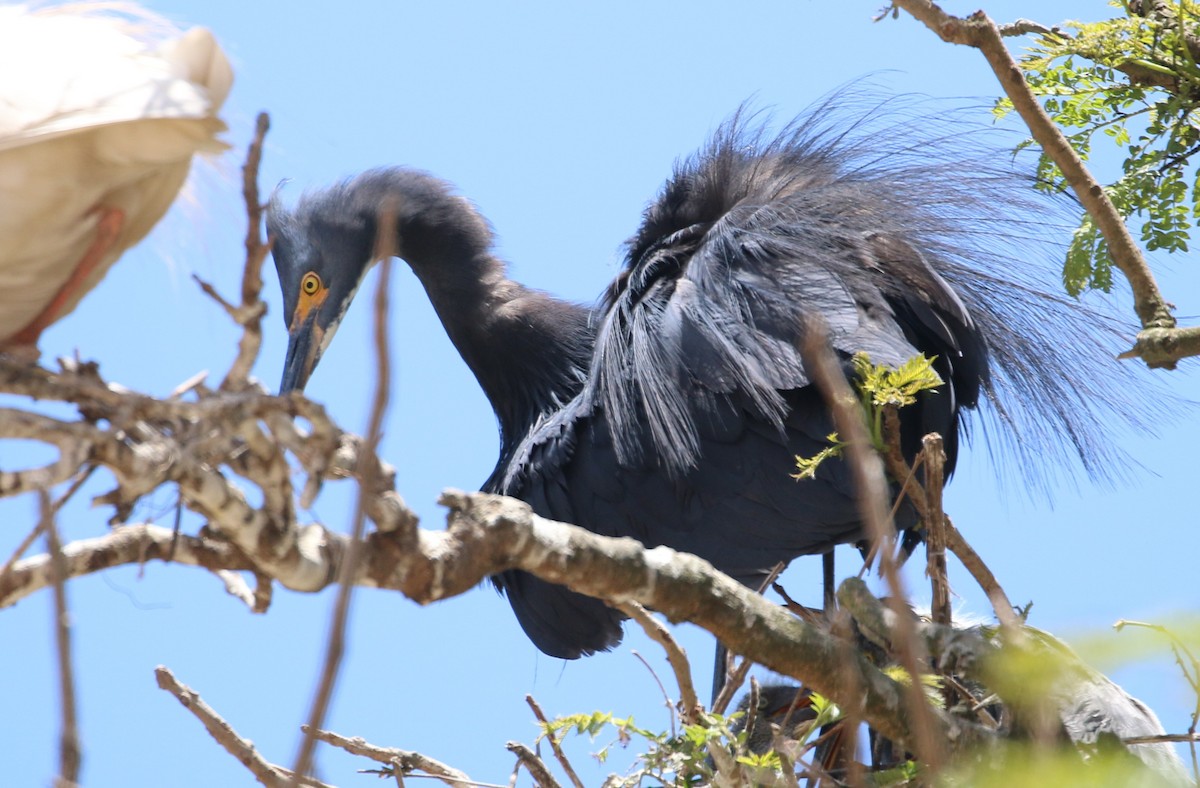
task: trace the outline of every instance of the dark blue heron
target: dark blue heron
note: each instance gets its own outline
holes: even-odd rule
[[[290,212],[273,200],[267,218],[291,336],[280,390],[303,389],[373,259],[381,207],[395,214],[394,248],[423,284],[449,336],[485,391],[500,423],[500,457],[483,490],[524,499],[542,516],[699,555],[746,584],[757,585],[774,565],[864,537],[850,477],[842,461],[825,462],[811,481],[794,481],[795,456],[813,456],[826,446],[833,423],[796,350],[807,316],[819,316],[827,324],[832,347],[850,369],[850,356],[865,351],[875,363],[898,365],[918,353],[931,357],[944,384],[901,412],[904,453],[912,459],[925,432],[941,432],[953,470],[964,412],[989,397],[1032,455],[1093,457],[1089,382],[1074,373],[1073,343],[1087,332],[1069,330],[1069,306],[1003,273],[1004,237],[1015,230],[1003,211],[1028,183],[992,167],[978,150],[969,161],[953,133],[939,139],[918,123],[890,127],[873,111],[847,128],[834,128],[828,104],[773,137],[742,116],[724,125],[701,152],[679,164],[628,245],[627,265],[594,308],[568,303],[508,279],[486,221],[446,184],[428,174],[404,168],[377,169],[305,198]],[[569,659],[610,648],[622,638],[622,615],[603,603],[515,570],[495,576],[529,638],[546,654]],[[898,526],[913,526],[915,515],[902,507]]]

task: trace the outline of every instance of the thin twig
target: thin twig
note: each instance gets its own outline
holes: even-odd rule
[[[288,780],[286,770],[265,760],[257,751],[252,742],[240,736],[229,723],[225,720],[192,689],[179,682],[171,671],[164,666],[159,666],[154,670],[158,686],[172,695],[202,723],[213,739],[247,768],[261,784],[270,788],[282,788]],[[323,786],[319,782],[305,779],[302,784],[308,786]]]
[[[1014,643],[1022,643],[1024,639],[1022,623],[1014,611],[1014,607],[993,573],[976,551],[969,544],[947,515],[944,519],[946,546],[959,560],[985,592],[1001,625]]]
[[[931,0],[895,0],[895,5],[905,9],[946,42],[976,47],[985,57],[1015,109],[1046,156],[1053,160],[1104,237],[1114,264],[1123,272],[1133,291],[1135,310],[1144,329],[1130,354],[1137,353],[1149,366],[1173,368],[1181,350],[1200,350],[1200,329],[1187,329],[1177,337],[1173,331],[1176,323],[1140,250],[1107,192],[1088,170],[1079,155],[1030,90],[1021,69],[1004,43],[1001,31],[987,15],[979,11],[964,19],[950,15]]]
[[[747,732],[746,744],[748,745],[749,741],[749,734],[753,731],[757,718],[761,701],[761,687],[756,677],[751,676],[750,679],[750,688],[749,695],[747,699],[747,707],[746,716],[743,729]],[[744,746],[739,754],[744,754]]]
[[[260,298],[262,286],[261,270],[270,248],[269,242],[263,243],[260,230],[263,210],[258,187],[258,178],[264,140],[270,125],[268,113],[262,112],[256,117],[255,134],[248,148],[243,168],[243,195],[247,216],[247,229],[245,239],[246,256],[241,287],[241,307],[230,313],[243,329],[238,348],[238,355],[221,385],[221,390],[238,390],[245,386],[260,349],[262,338],[261,319],[266,310]]]
[[[925,472],[924,476],[927,510],[925,514],[927,566],[927,572],[931,582],[931,618],[935,623],[947,626],[952,625],[952,616],[946,558],[946,533],[943,503],[944,468],[946,457],[941,436],[933,432],[923,438],[923,453],[925,460]]]
[[[46,536],[47,550],[51,558],[51,570],[54,592],[54,626],[58,660],[60,687],[61,719],[59,774],[55,784],[64,787],[78,785],[82,754],[81,744],[78,733],[75,688],[71,644],[69,612],[66,595],[66,572],[62,552],[62,548],[54,521],[55,513],[46,490],[40,490],[38,496],[43,530]]]
[[[561,788],[560,784],[555,780],[541,759],[525,745],[518,742],[510,741],[505,745],[508,750],[517,756],[519,764],[527,769],[539,788]]]
[[[304,733],[354,755],[361,756],[392,767],[407,776],[414,771],[420,771],[457,788],[469,788],[469,786],[480,786],[484,788],[500,788],[491,784],[474,781],[462,771],[420,753],[371,744],[360,737],[346,737],[331,731],[310,729],[305,726],[301,726]]]
[[[881,458],[874,452],[858,401],[828,344],[827,329],[818,319],[807,322],[801,354],[805,369],[817,386],[831,411],[836,428],[846,445],[846,457],[854,482],[863,523],[880,559],[880,571],[888,585],[890,593],[889,605],[895,609],[899,621],[896,645],[900,662],[911,678],[904,690],[908,700],[914,749],[935,774],[945,761],[943,742],[934,734],[935,726],[933,712],[920,680],[924,649],[916,634],[915,623],[905,613],[906,591],[895,560],[895,529],[888,517],[889,490]]]
[[[1197,736],[1197,729],[1200,724],[1200,661],[1184,641],[1166,626],[1122,619],[1113,624],[1117,632],[1127,626],[1146,628],[1160,633],[1168,638],[1176,661],[1185,679],[1191,688],[1195,703],[1191,716],[1191,724],[1185,738],[1180,740],[1188,742],[1193,771],[1193,778],[1200,785],[1200,762],[1198,758],[1196,745],[1200,740]],[[1186,654],[1187,660],[1183,659]]]
[[[685,651],[673,637],[664,625],[646,611],[641,605],[632,602],[618,605],[618,609],[634,620],[641,626],[648,636],[663,648],[675,676],[680,692],[681,717],[685,725],[694,724],[703,711],[694,687],[690,673],[690,665]]]
[[[631,649],[631,655],[639,661],[648,671],[656,683],[664,700],[664,705],[668,711],[668,718],[670,726],[670,734],[673,738],[676,734],[676,723],[677,709],[658,674],[645,658],[645,657],[636,650]]]
[[[1182,743],[1188,743],[1195,744],[1200,743],[1200,734],[1194,733],[1185,733],[1183,734],[1167,734],[1148,736],[1143,736],[1122,738],[1121,741],[1126,744]]]
[[[321,679],[308,720],[308,730],[320,730],[329,705],[344,651],[344,640],[349,608],[358,572],[366,517],[367,501],[378,489],[378,466],[371,464],[364,470],[357,497],[352,535],[347,545],[338,574],[339,588],[332,618]],[[373,457],[376,453],[382,436],[383,420],[390,394],[390,358],[387,334],[388,312],[388,290],[391,266],[391,246],[394,242],[395,214],[381,215],[376,252],[381,261],[374,305],[374,341],[376,352],[376,383],[367,432],[367,450]],[[317,739],[307,733],[302,740],[293,771],[298,775],[308,774]]]
[[[550,744],[556,758],[564,769],[575,788],[585,788],[574,770],[562,749],[558,740],[549,727],[549,721],[541,708],[532,695],[526,694],[525,699],[535,716],[544,727],[546,737]]]
[[[21,557],[43,532],[45,521],[40,518],[36,525],[26,536],[13,552],[10,557],[0,569],[0,588],[3,588],[10,572],[14,566]]]

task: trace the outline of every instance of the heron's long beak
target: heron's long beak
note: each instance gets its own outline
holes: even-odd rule
[[[294,390],[302,391],[316,365],[325,331],[316,321],[318,310],[312,309],[304,319],[289,330],[289,342],[285,358],[283,375],[280,387],[280,395],[285,395]]]

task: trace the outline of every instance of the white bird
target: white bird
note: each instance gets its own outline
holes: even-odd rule
[[[172,204],[188,176],[193,154],[227,149],[217,137],[227,126],[216,116],[232,85],[232,68],[209,30],[197,27],[185,33],[134,5],[79,3],[52,7],[0,6],[0,351],[35,357],[37,340],[44,329],[70,312],[126,250],[144,238]]]

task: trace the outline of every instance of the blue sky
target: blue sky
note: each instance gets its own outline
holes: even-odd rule
[[[261,180],[266,189],[288,177],[287,198],[369,167],[399,163],[427,169],[456,184],[492,222],[515,279],[569,298],[590,302],[618,271],[620,247],[677,158],[699,147],[710,130],[748,98],[785,120],[842,83],[869,75],[887,91],[982,99],[997,89],[979,53],[943,44],[912,19],[870,23],[879,2],[416,3],[348,2],[335,13],[298,3],[162,1],[148,5],[180,24],[211,27],[235,64],[236,82],[225,112],[234,152],[198,173],[192,199],[116,267],[94,294],[43,337],[44,358],[73,353],[99,360],[108,379],[161,396],[202,368],[221,376],[233,357],[237,333],[189,281],[193,271],[233,296],[241,275],[243,217],[236,173],[257,111],[273,116]],[[250,775],[206,736],[194,718],[154,685],[153,668],[163,663],[200,693],[271,761],[291,764],[319,665],[333,595],[278,592],[269,614],[253,617],[202,570],[154,564],[74,581],[70,586],[86,785],[250,785]],[[506,783],[513,763],[503,744],[537,735],[524,695],[532,692],[550,715],[607,709],[665,729],[667,719],[655,681],[630,652],[639,651],[665,680],[670,674],[660,650],[633,629],[616,652],[569,664],[540,655],[525,639],[502,598],[484,588],[424,609],[391,592],[357,592],[348,653],[328,727],[384,745],[419,750],[487,782]],[[1119,434],[1116,439],[1143,467],[1123,489],[1094,486],[1085,479],[1055,488],[1052,504],[995,481],[996,468],[981,445],[962,462],[949,492],[948,509],[1018,604],[1033,601],[1032,623],[1089,648],[1132,642],[1107,628],[1120,617],[1165,622],[1198,611],[1195,463],[1200,429],[1193,414],[1155,436]],[[414,277],[400,264],[392,281],[393,395],[382,454],[398,467],[397,487],[430,529],[443,523],[435,498],[444,487],[477,488],[496,462],[495,424],[489,406],[442,331]],[[57,711],[49,593],[0,612],[0,748],[11,785],[47,785],[56,765]],[[369,309],[353,309],[308,389],[348,430],[364,430],[371,383]],[[1142,660],[1101,666],[1159,712],[1169,730],[1183,731],[1193,701],[1164,648]],[[1107,13],[1101,2],[992,2],[988,8],[999,20],[1031,15],[1046,23]],[[268,333],[256,374],[273,390],[279,379],[285,340],[273,270],[267,273]],[[1187,260],[1157,259],[1162,286],[1182,315],[1200,315],[1200,292]],[[0,554],[6,556],[35,521],[33,499],[0,502]],[[345,530],[352,515],[349,486],[333,487],[305,517]],[[338,785],[374,784],[354,771],[370,764],[323,748],[321,776]],[[61,517],[66,538],[102,534],[109,512],[76,504]],[[710,670],[711,640],[699,630],[677,627],[703,684]],[[572,750],[588,785],[629,762],[633,753],[614,752],[607,767],[592,765],[585,744]],[[810,560],[788,573],[792,596],[819,598],[818,562]],[[174,495],[165,490],[139,507],[135,518],[170,524]],[[987,603],[955,563],[951,573],[963,607],[984,614]],[[1200,398],[1195,363],[1164,381],[1182,397]],[[0,444],[0,467],[7,469],[49,454]],[[929,594],[916,572],[909,577],[918,600]],[[979,4],[947,3],[949,9],[966,14]],[[1109,297],[1128,316],[1127,295]]]

